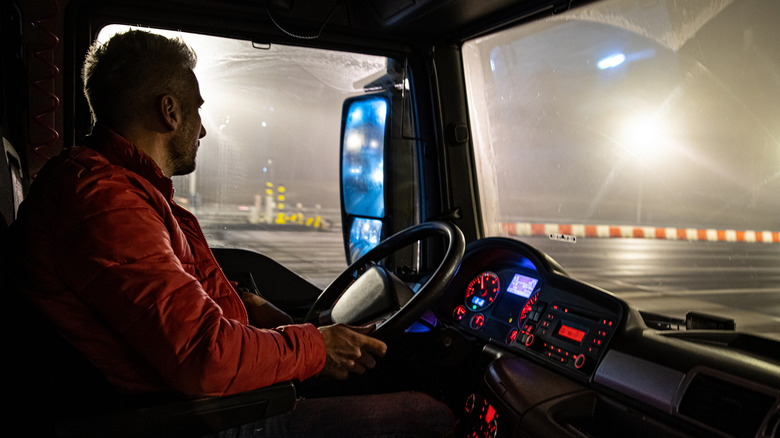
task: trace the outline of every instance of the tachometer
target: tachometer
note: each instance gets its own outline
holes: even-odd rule
[[[533,309],[534,305],[538,299],[538,292],[530,297],[527,301],[522,309],[519,317],[518,322],[522,323],[522,322],[529,314]]]
[[[485,271],[471,280],[466,290],[465,303],[468,309],[472,311],[480,311],[490,306],[496,299],[500,291],[500,284],[498,276],[493,272],[489,271]]]

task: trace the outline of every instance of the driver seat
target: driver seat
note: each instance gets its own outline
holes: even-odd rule
[[[3,318],[8,342],[6,377],[10,390],[11,409],[5,413],[11,424],[25,436],[90,437],[141,437],[200,436],[293,410],[296,400],[296,390],[292,382],[285,382],[256,390],[228,396],[191,399],[172,393],[137,396],[119,395],[98,370],[69,343],[60,336],[45,316],[27,299],[14,288],[6,269],[8,260],[3,259],[1,279],[6,307],[14,313]]]
[[[2,319],[6,345],[5,356],[6,397],[10,402],[10,408],[4,408],[5,430],[18,430],[22,436],[69,437],[197,437],[286,412],[294,408],[296,401],[296,389],[292,382],[286,382],[247,392],[228,396],[191,399],[175,393],[127,396],[119,394],[94,365],[56,331],[53,325],[17,287],[8,272],[13,254],[7,248],[8,230],[3,228],[0,232],[0,281],[6,313]]]

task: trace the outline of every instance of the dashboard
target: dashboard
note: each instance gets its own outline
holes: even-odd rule
[[[468,345],[480,347],[480,363],[485,364],[465,401],[467,437],[553,436],[572,437],[631,436],[665,436],[778,437],[780,433],[780,348],[777,342],[733,331],[715,330],[662,331],[647,327],[641,313],[613,294],[570,277],[554,260],[522,241],[503,238],[483,238],[468,245],[457,274],[434,307],[435,317],[442,327],[459,334]]]
[[[489,343],[506,347],[509,351],[525,353],[582,380],[590,379],[596,366],[602,357],[623,318],[624,310],[621,301],[607,293],[573,281],[562,275],[563,271],[552,260],[521,242],[509,240],[491,239],[473,247],[465,255],[456,280],[452,284],[445,304],[439,309],[444,318],[462,331]]]

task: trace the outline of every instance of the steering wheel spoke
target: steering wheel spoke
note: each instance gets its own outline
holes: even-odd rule
[[[417,225],[404,230],[386,239],[355,262],[332,282],[320,295],[310,309],[305,319],[306,322],[322,323],[324,315],[333,323],[360,324],[377,322],[377,329],[373,336],[386,340],[399,335],[438,300],[457,271],[465,249],[465,240],[461,231],[454,224],[436,221]],[[416,293],[397,276],[380,265],[379,261],[413,243],[436,235],[445,237],[447,248],[443,258],[433,273],[425,281]]]

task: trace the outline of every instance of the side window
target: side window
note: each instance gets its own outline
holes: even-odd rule
[[[387,73],[388,58],[359,54],[253,42],[177,32],[158,31],[169,36],[181,36],[198,54],[196,71],[205,103],[200,112],[207,135],[201,141],[195,173],[174,179],[176,201],[198,217],[206,237],[212,247],[235,247],[255,250],[272,258],[322,288],[347,267],[342,236],[339,164],[342,109],[346,99],[365,94],[364,89],[376,77]],[[122,26],[109,26],[101,32],[101,39],[128,28]]]

